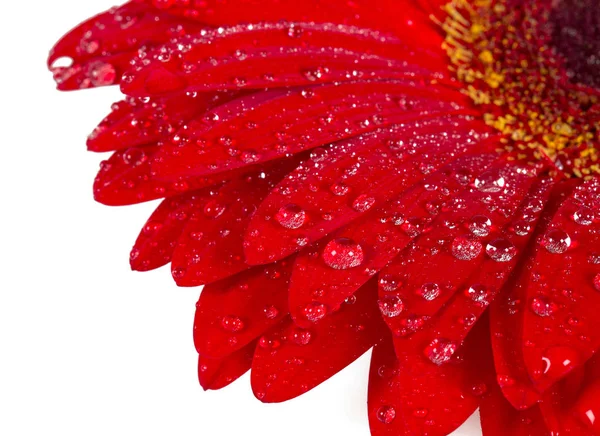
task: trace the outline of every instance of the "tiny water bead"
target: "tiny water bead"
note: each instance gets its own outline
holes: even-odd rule
[[[383,316],[390,318],[396,317],[402,313],[404,309],[404,304],[401,298],[393,295],[389,295],[384,297],[378,301],[378,305],[379,309]]]
[[[374,205],[376,200],[374,198],[367,195],[366,194],[362,194],[355,199],[352,204],[353,209],[357,211],[358,212],[365,212],[370,209],[371,209],[373,205]]]
[[[285,228],[290,229],[298,229],[304,225],[307,220],[307,216],[305,211],[299,206],[295,204],[287,204],[279,209],[279,210],[275,216],[275,218],[280,225]]]
[[[437,365],[441,365],[449,361],[452,357],[456,351],[458,347],[456,343],[447,339],[441,338],[434,339],[425,349],[424,353],[427,358],[433,363]]]
[[[475,188],[482,192],[487,193],[494,193],[499,192],[505,187],[506,183],[505,179],[498,171],[494,170],[490,170],[482,174],[476,178],[474,184]]]
[[[583,207],[573,214],[573,219],[576,223],[584,226],[588,226],[593,223],[595,218],[594,213],[591,209],[586,207]]]
[[[543,239],[542,244],[547,251],[554,254],[560,254],[564,253],[568,250],[572,243],[570,236],[564,231],[560,229],[553,229],[546,233]]]
[[[487,236],[490,232],[492,224],[491,220],[487,217],[483,215],[475,215],[469,223],[469,229],[473,235],[481,237]]]
[[[452,246],[452,253],[457,259],[466,261],[474,259],[479,256],[482,251],[483,247],[481,242],[475,239],[465,236],[459,236],[454,239]]]
[[[379,278],[379,285],[382,290],[388,292],[393,292],[399,289],[403,282],[397,277],[393,275],[387,274]]]
[[[310,303],[303,308],[302,311],[303,316],[308,320],[312,322],[316,322],[324,318],[327,313],[327,308],[324,303],[320,303],[315,301]]]
[[[295,345],[299,345],[303,346],[309,344],[312,338],[312,333],[308,330],[298,328],[296,329],[295,329],[290,338]]]
[[[474,284],[469,287],[465,292],[466,296],[476,303],[482,306],[486,306],[490,303],[491,293],[486,287],[480,284]]]
[[[234,316],[226,316],[221,319],[221,327],[226,331],[234,333],[243,330],[245,326],[244,322],[238,317]]]
[[[530,307],[532,311],[537,315],[543,317],[548,317],[553,315],[558,309],[558,305],[554,302],[548,298],[544,296],[540,296],[532,298]]]
[[[364,260],[364,255],[362,247],[350,239],[346,238],[337,238],[330,241],[325,247],[322,254],[322,257],[326,265],[334,269],[344,270],[356,267],[362,264]]]
[[[393,422],[396,417],[396,410],[391,406],[384,405],[379,408],[376,413],[377,417],[379,421],[385,424],[389,424]]]
[[[433,283],[429,282],[424,284],[419,288],[417,290],[417,294],[422,298],[427,301],[432,301],[436,299],[440,295],[441,291],[441,287],[437,283]]]
[[[494,240],[487,244],[486,248],[486,252],[489,257],[493,260],[499,262],[509,262],[516,256],[517,252],[517,248],[507,239],[500,238]]]
[[[600,292],[600,273],[599,273],[595,275],[593,279],[593,284],[596,290]]]

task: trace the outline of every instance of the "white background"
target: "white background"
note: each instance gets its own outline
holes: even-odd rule
[[[192,342],[192,320],[199,289],[178,289],[171,280],[168,268],[144,274],[129,272],[128,254],[140,228],[156,204],[113,209],[93,202],[91,185],[101,157],[85,151],[85,137],[119,97],[116,88],[67,93],[58,93],[45,66],[47,52],[62,33],[89,16],[113,5],[111,0],[37,0],[4,2],[0,16],[0,138],[2,151],[0,161],[0,434],[8,436],[25,435],[91,436],[96,435],[189,435],[226,436],[256,434],[263,436],[330,435],[369,436],[366,409],[368,354],[332,379],[302,397],[280,405],[263,405],[252,397],[248,374],[223,391],[204,393],[198,385],[196,373],[196,355]],[[470,436],[481,434],[476,416],[455,435]]]

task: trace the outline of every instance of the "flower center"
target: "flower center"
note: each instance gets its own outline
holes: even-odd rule
[[[554,0],[550,18],[552,26],[552,44],[564,59],[568,77],[575,83],[580,83],[600,89],[600,6],[596,0]]]
[[[451,69],[475,104],[480,107],[486,122],[501,132],[504,147],[500,150],[512,159],[525,161],[533,165],[546,163],[551,172],[559,176],[587,177],[600,172],[600,89],[595,81],[600,79],[593,74],[598,65],[594,63],[599,57],[588,54],[598,49],[598,13],[592,4],[595,0],[451,0],[445,7],[447,18],[439,23],[446,34],[444,46],[452,64]],[[580,29],[577,38],[566,39],[560,35],[570,26]]]

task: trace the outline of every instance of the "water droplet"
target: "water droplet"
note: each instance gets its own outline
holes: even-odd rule
[[[544,296],[539,296],[533,298],[531,302],[531,308],[534,313],[539,316],[543,317],[547,317],[553,315],[558,309],[558,305]]]
[[[361,246],[350,239],[344,238],[337,238],[330,241],[324,248],[322,256],[325,263],[330,267],[334,269],[347,269],[356,267],[362,264],[364,258],[364,254]]]
[[[225,206],[221,205],[214,200],[211,200],[205,205],[204,210],[204,214],[209,218],[215,219],[222,215],[226,209]]]
[[[486,248],[486,252],[489,257],[493,260],[499,262],[509,262],[516,256],[517,252],[517,248],[507,239],[500,238],[494,240],[487,244]]]
[[[311,341],[312,337],[312,333],[308,330],[297,328],[296,328],[292,334],[291,336],[291,340],[297,345],[303,346],[306,345]]]
[[[427,301],[432,301],[436,299],[440,295],[441,291],[440,286],[436,283],[425,283],[417,290],[417,294]]]
[[[401,314],[404,309],[404,304],[402,300],[397,296],[389,295],[379,300],[378,303],[379,309],[383,316],[390,317],[395,317]]]
[[[376,414],[379,421],[385,424],[390,424],[394,420],[396,416],[396,412],[394,408],[390,406],[382,406],[377,410]]]
[[[471,220],[469,224],[469,229],[475,236],[484,237],[488,235],[490,231],[492,225],[491,221],[488,217],[481,215],[475,215]]]
[[[221,320],[221,326],[225,331],[232,332],[238,332],[242,330],[245,326],[243,321],[239,317],[233,316],[224,316]]]
[[[452,253],[457,259],[466,261],[471,260],[477,257],[481,252],[483,247],[481,243],[477,240],[471,239],[468,237],[463,236],[459,236],[454,239],[452,246]]]
[[[117,78],[116,70],[113,66],[104,62],[98,61],[91,64],[89,68],[89,76],[91,83],[95,86],[106,86],[114,84]]]
[[[413,412],[413,416],[414,416],[417,418],[425,418],[428,414],[429,413],[428,409],[420,408],[419,409],[415,409]]]
[[[185,276],[186,272],[186,269],[184,268],[174,268],[172,271],[172,277],[177,280],[180,279],[181,279]]]
[[[545,236],[542,242],[542,244],[548,252],[555,254],[561,254],[567,251],[570,246],[572,241],[570,237],[567,233],[560,229],[551,229]]]
[[[146,161],[146,155],[142,149],[136,148],[129,148],[122,156],[124,163],[128,165],[135,166],[139,165]]]
[[[594,286],[597,291],[600,291],[600,273],[598,274],[596,274],[593,280],[593,282]]]
[[[358,212],[365,212],[371,208],[375,203],[375,199],[365,194],[362,194],[355,199],[352,205],[353,209],[357,211]]]
[[[303,308],[302,313],[306,319],[312,322],[316,322],[324,318],[327,312],[327,307],[322,303],[316,302],[312,302]]]
[[[425,348],[424,353],[425,355],[430,361],[439,366],[449,361],[458,348],[454,342],[447,339],[439,338],[434,340]]]
[[[269,338],[265,336],[262,336],[259,340],[258,344],[261,348],[266,349],[274,350],[280,347],[281,343],[279,339],[273,338]]]
[[[383,291],[390,292],[396,291],[400,287],[402,283],[400,279],[392,275],[387,274],[379,278],[379,286]]]
[[[268,306],[263,309],[266,318],[271,320],[276,318],[278,316],[279,312],[279,310],[274,306]]]
[[[342,196],[348,193],[349,189],[346,185],[341,182],[338,182],[331,185],[330,190],[334,195],[338,196]]]
[[[576,223],[584,226],[588,226],[592,224],[595,218],[592,210],[586,207],[581,207],[578,211],[574,213],[573,218]]]
[[[305,224],[307,219],[306,212],[299,206],[295,204],[289,204],[280,208],[275,217],[278,223],[282,226],[288,229],[297,229],[301,227]]]
[[[489,193],[493,193],[501,191],[504,187],[506,183],[505,179],[499,172],[495,170],[491,170],[484,173],[477,177],[474,183],[475,184],[475,188],[482,192]]]
[[[474,284],[465,291],[465,295],[473,301],[482,306],[486,306],[490,303],[489,299],[490,297],[490,293],[484,285],[478,284]]]

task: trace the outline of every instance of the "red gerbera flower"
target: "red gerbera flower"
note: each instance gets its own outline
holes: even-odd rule
[[[221,389],[251,368],[253,393],[264,403],[291,399],[317,386],[374,346],[369,386],[369,413],[372,435],[444,435],[454,430],[479,406],[484,435],[599,434],[600,361],[593,355],[600,345],[600,89],[600,10],[594,0],[304,0],[136,0],[96,16],[72,30],[53,49],[49,62],[60,89],[68,90],[120,83],[126,96],[89,137],[89,150],[115,152],[102,165],[94,186],[95,199],[112,206],[165,198],[143,228],[131,253],[131,267],[148,271],[170,262],[174,279],[179,286],[204,286],[197,307],[194,336],[199,356],[199,378],[204,389]]]

